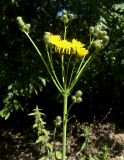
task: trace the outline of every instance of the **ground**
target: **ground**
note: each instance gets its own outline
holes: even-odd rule
[[[115,124],[111,123],[108,123],[100,124],[97,122],[91,123],[81,123],[77,121],[68,124],[67,147],[67,152],[68,160],[80,160],[82,156],[83,157],[87,157],[90,153],[93,156],[98,154],[98,151],[101,151],[101,148],[105,147],[109,148],[110,158],[110,160],[124,160],[122,157],[123,157],[124,153],[124,131],[122,130],[117,129]],[[31,125],[21,126],[23,125],[17,127],[17,126],[10,125],[8,126],[4,124],[2,125],[1,123],[0,136],[0,160],[38,160],[40,156],[40,153],[39,146],[35,144],[36,136]],[[56,150],[57,149],[61,149],[62,144],[61,143],[61,127],[57,132]]]

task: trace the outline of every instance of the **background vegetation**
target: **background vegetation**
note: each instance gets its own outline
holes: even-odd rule
[[[67,34],[69,38],[75,37],[75,38],[86,43],[88,42],[89,27],[91,26],[98,25],[107,31],[110,37],[109,45],[97,57],[85,73],[84,77],[82,77],[79,84],[75,87],[74,91],[78,89],[83,90],[83,102],[79,105],[74,107],[71,112],[72,115],[76,114],[77,118],[83,121],[89,120],[93,121],[95,119],[101,121],[110,112],[106,120],[109,121],[114,121],[121,125],[124,114],[123,104],[124,104],[123,96],[124,84],[124,8],[124,4],[123,0],[109,0],[111,1],[103,0],[100,1],[96,0],[47,0],[43,1],[39,0],[36,1],[32,0],[0,0],[0,37],[1,41],[0,50],[0,108],[0,116],[8,118],[11,112],[12,116],[16,116],[15,111],[22,109],[27,115],[38,103],[39,107],[43,109],[49,120],[53,119],[55,115],[61,114],[61,98],[52,84],[49,76],[44,68],[44,66],[38,56],[34,54],[35,50],[25,37],[19,30],[16,20],[16,16],[22,16],[26,23],[31,23],[31,29],[30,34],[44,54],[43,35],[45,30],[58,34],[63,32],[63,27],[59,17],[63,8],[67,9],[70,13],[74,13],[76,15],[76,19],[71,24]]]

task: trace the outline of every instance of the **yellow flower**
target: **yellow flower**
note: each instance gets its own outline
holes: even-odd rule
[[[84,48],[77,48],[77,55],[80,57],[84,56],[88,54],[88,50]]]
[[[85,45],[80,42],[74,39],[72,41],[73,47],[77,49],[78,48],[85,47],[83,46]]]
[[[55,47],[55,51],[61,53],[59,52],[64,53],[65,51],[65,53],[70,55],[70,54],[72,47],[72,43],[66,40],[63,40],[56,42]]]
[[[62,36],[50,34],[49,38],[49,42],[53,45],[55,46],[55,52],[62,53],[62,54],[66,53],[64,54],[69,54],[70,56],[72,49],[76,54],[77,52],[77,55],[81,57],[86,55],[87,53],[88,55],[88,49],[87,51],[84,47],[85,45],[78,41],[74,39],[73,38],[72,42],[70,42],[66,40],[62,40],[61,37]]]
[[[49,39],[50,43],[54,45],[56,45],[57,42],[61,41],[61,36],[60,35],[56,35],[50,34]]]
[[[73,50],[77,53],[77,55],[81,57],[86,55],[87,53],[88,55],[88,50],[84,48],[85,45],[78,41],[74,39],[72,41],[73,46]]]

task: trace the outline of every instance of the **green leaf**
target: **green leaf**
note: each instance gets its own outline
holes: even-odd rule
[[[6,103],[10,100],[9,96],[5,97],[7,98],[4,98],[3,102]]]
[[[44,157],[42,157],[38,160],[46,160],[46,159],[45,155]]]
[[[34,124],[33,127],[34,128],[38,127],[38,124]]]
[[[44,86],[46,86],[46,79],[41,77],[39,77],[39,78]]]
[[[53,150],[53,145],[49,143],[46,144],[46,145],[52,153]]]
[[[84,150],[85,146],[86,147],[87,144],[88,143],[84,142],[81,147],[81,151]]]
[[[38,92],[35,88],[34,91],[37,96],[38,94]]]
[[[81,158],[80,160],[86,160],[86,156],[82,157]]]
[[[31,116],[34,116],[36,114],[34,113],[31,113],[27,115]]]
[[[60,151],[56,151],[55,154],[57,159],[60,160],[61,160],[62,156],[62,153]]]
[[[9,118],[10,114],[10,112],[8,112],[5,117],[5,121],[6,120]]]
[[[45,140],[44,136],[39,136],[35,143],[36,143],[36,144],[41,142]]]

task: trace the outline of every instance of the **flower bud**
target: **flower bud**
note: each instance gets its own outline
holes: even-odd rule
[[[45,32],[44,34],[44,38],[43,38],[45,42],[46,43],[50,43],[49,36],[50,38],[50,32]]]
[[[94,32],[99,32],[100,31],[99,27],[96,26],[94,29]]]
[[[17,17],[17,21],[19,25],[19,26],[23,27],[25,24],[22,18],[23,17]]]
[[[69,19],[68,19],[67,15],[62,15],[61,19],[64,23],[68,23]]]
[[[98,34],[98,38],[103,38],[103,31],[99,31]]]
[[[101,31],[103,32],[103,36],[106,36],[107,34],[107,32],[105,31]]]
[[[83,94],[84,93],[80,90],[79,89],[76,93],[76,97],[81,97]]]
[[[93,43],[93,45],[96,49],[100,49],[103,48],[103,41],[98,39],[99,40],[95,40]]]
[[[50,43],[49,36],[50,35],[44,35],[44,39],[43,37],[45,43],[47,44]]]
[[[53,123],[56,127],[56,120],[54,120]]]
[[[56,125],[57,126],[61,126],[62,122],[61,120],[61,122],[57,122]]]
[[[50,35],[52,33],[48,32],[44,32],[44,35]]]
[[[92,26],[90,26],[89,31],[91,35],[94,31],[94,27]]]
[[[76,102],[76,96],[72,96],[72,100],[75,104]]]
[[[104,36],[103,38],[103,42],[106,43],[110,42],[109,41],[109,36]]]
[[[82,102],[82,98],[80,97],[79,96],[76,100],[76,103],[81,103]]]
[[[20,30],[24,32],[27,32],[28,33],[30,28],[30,24],[23,23],[25,22],[23,21],[22,17],[17,17],[17,21],[19,25]]]
[[[96,26],[94,29],[93,35],[97,37],[99,32],[100,32],[100,29]]]
[[[67,15],[67,10],[63,9],[65,10],[62,10],[62,15]]]
[[[71,22],[72,19],[73,21],[75,17],[74,14],[69,14],[68,17]]]
[[[56,127],[61,125],[62,124],[62,120],[60,116],[57,116],[55,120],[53,122]]]
[[[64,18],[62,19],[66,21],[68,19],[67,15],[63,15],[62,17]]]
[[[28,33],[31,25],[29,24],[24,24],[26,25],[22,28]]]
[[[56,121],[62,121],[62,120],[61,116],[57,116],[56,119]]]

